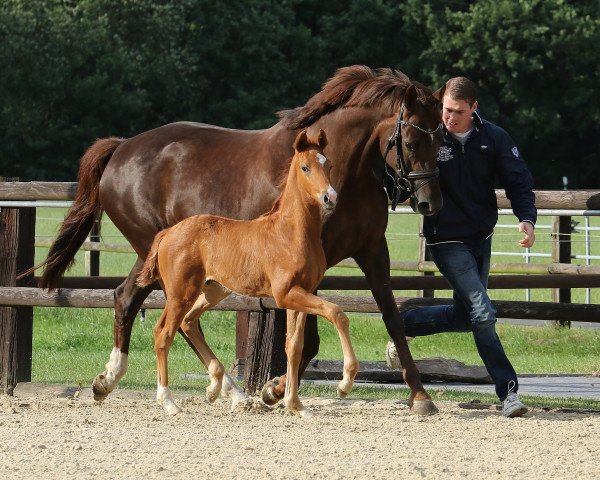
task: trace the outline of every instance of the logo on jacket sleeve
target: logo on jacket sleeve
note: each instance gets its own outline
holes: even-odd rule
[[[452,155],[452,150],[450,147],[446,146],[441,146],[438,152],[438,156],[437,158],[438,162],[445,162],[451,160],[452,160],[453,156]]]
[[[513,155],[518,158],[519,156],[519,152],[516,146],[514,146],[511,150]]]

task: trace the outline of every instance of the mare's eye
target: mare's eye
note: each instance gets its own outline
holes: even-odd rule
[[[304,173],[308,173],[310,170],[308,166],[303,164],[301,168]]]
[[[416,150],[416,143],[414,142],[405,142],[405,145],[408,151],[413,152]]]

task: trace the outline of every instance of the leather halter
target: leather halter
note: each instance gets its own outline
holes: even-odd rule
[[[389,152],[393,146],[396,146],[397,155],[396,160],[396,165],[394,177],[394,192],[392,193],[391,206],[392,210],[396,209],[397,204],[402,202],[415,195],[416,191],[439,176],[439,170],[437,167],[433,170],[408,171],[402,152],[401,135],[401,126],[410,126],[424,133],[432,135],[443,127],[441,121],[436,128],[430,130],[402,119],[404,110],[404,103],[402,103],[398,116],[394,131],[388,141],[383,157],[385,161]],[[418,185],[414,184],[418,180],[426,180]]]

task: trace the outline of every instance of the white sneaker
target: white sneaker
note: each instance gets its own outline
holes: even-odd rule
[[[503,407],[502,412],[503,416],[511,418],[519,417],[525,414],[529,410],[519,399],[516,393],[512,392],[509,392],[506,398],[503,402]]]

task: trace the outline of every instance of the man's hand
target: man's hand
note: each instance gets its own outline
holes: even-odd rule
[[[519,231],[524,233],[525,235],[523,239],[519,240],[519,245],[524,248],[528,248],[532,247],[535,241],[535,236],[534,227],[531,223],[527,222],[520,222],[518,227]]]

